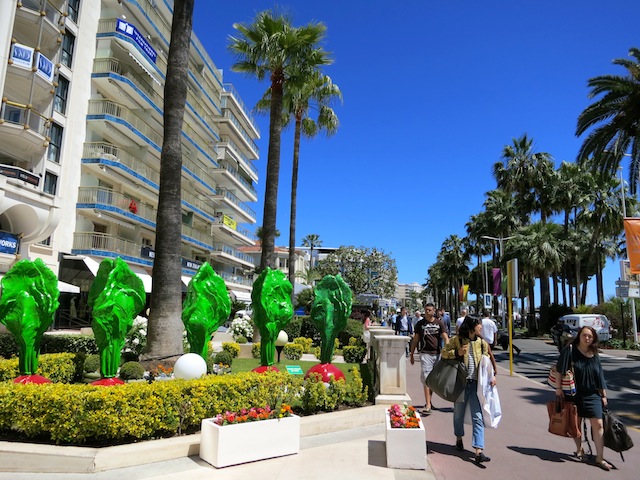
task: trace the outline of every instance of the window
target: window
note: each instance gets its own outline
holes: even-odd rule
[[[44,188],[44,192],[55,196],[57,189],[57,182],[58,178],[55,174],[48,172],[45,173]]]
[[[282,269],[288,269],[288,259],[284,258],[279,258],[279,268]]]
[[[60,155],[62,139],[63,129],[61,126],[55,123],[52,123],[50,131],[50,139],[49,146],[47,154],[47,159],[56,163],[60,163]]]
[[[79,7],[80,7],[80,0],[68,0],[68,7],[67,12],[68,10],[69,17],[73,22],[77,24]]]
[[[64,35],[62,43],[61,63],[70,68],[72,63],[75,41],[75,36],[68,31]]]
[[[50,236],[45,239],[41,241],[37,242],[37,243],[41,245],[50,246],[51,244],[51,236]]]
[[[69,87],[69,82],[64,76],[60,75],[58,77],[58,85],[56,89],[54,101],[54,110],[64,115],[66,111],[66,105]]]

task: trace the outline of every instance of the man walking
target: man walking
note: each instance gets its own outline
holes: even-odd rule
[[[409,336],[413,335],[413,325],[411,317],[408,315],[406,307],[402,307],[401,311],[396,320],[395,329],[397,335],[405,336]],[[407,358],[409,355],[409,347],[407,343],[405,355],[406,354]]]
[[[466,309],[462,309],[461,312],[461,317],[459,317],[456,321],[456,326],[455,333],[457,334],[459,329],[468,313],[468,310]]]
[[[483,309],[482,315],[483,315],[481,322],[482,324],[482,336],[487,343],[493,348],[495,346],[498,330],[497,326],[494,320],[490,317],[491,313],[489,309]]]
[[[432,407],[432,393],[426,384],[426,379],[440,356],[441,346],[441,338],[445,344],[450,340],[446,332],[446,328],[442,320],[435,317],[435,308],[433,303],[427,303],[425,306],[424,318],[416,324],[415,334],[411,343],[410,354],[410,363],[414,365],[414,355],[417,349],[420,355],[421,369],[421,381],[423,385],[425,398],[425,408],[421,412],[422,415],[427,415],[431,413]]]

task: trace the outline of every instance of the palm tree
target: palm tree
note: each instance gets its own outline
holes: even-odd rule
[[[633,47],[628,51],[633,60],[622,58],[615,59],[612,63],[627,68],[627,75],[605,75],[594,77],[588,80],[590,91],[589,98],[601,97],[579,114],[576,135],[581,136],[588,130],[593,128],[584,141],[578,153],[578,161],[585,164],[592,155],[595,160],[593,164],[594,171],[614,177],[623,157],[628,151],[631,157],[629,173],[629,182],[631,194],[636,194],[640,164],[640,49]]]
[[[181,137],[187,91],[187,80],[194,0],[175,0],[174,7],[164,97],[164,112],[163,143],[161,156],[160,182],[156,226],[156,251],[153,269],[153,281],[145,358],[151,359],[181,355],[183,351],[181,312],[182,308],[181,297],[181,225],[182,221],[181,200],[182,156]]]
[[[263,229],[262,250],[259,270],[271,265],[274,257],[277,204],[283,105],[283,93],[287,85],[299,81],[297,77],[305,77],[320,66],[332,63],[323,48],[318,46],[324,37],[326,26],[321,23],[311,23],[302,27],[293,27],[289,19],[284,16],[267,11],[258,14],[252,24],[237,23],[232,26],[241,34],[237,37],[231,36],[229,48],[239,60],[232,66],[232,70],[253,76],[262,81],[268,74],[270,79],[271,102],[270,109],[269,142],[263,218]]]
[[[302,240],[303,246],[310,248],[310,270],[313,270],[314,266],[313,259],[313,254],[314,248],[322,246],[322,242],[323,243],[318,234],[307,234]]]

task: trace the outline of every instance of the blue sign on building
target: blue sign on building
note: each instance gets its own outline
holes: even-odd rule
[[[34,49],[21,44],[15,43],[13,46],[11,53],[11,59],[14,66],[18,66],[24,68],[31,69],[33,63],[33,59]]]
[[[18,236],[8,232],[0,231],[0,253],[15,255],[18,251],[19,245],[19,238]]]
[[[131,24],[120,19],[117,19],[116,30],[117,31],[133,39],[136,43],[153,63],[156,63],[157,53],[142,34]]]
[[[46,80],[50,83],[54,82],[53,81],[54,75],[54,66],[53,62],[39,52],[38,52],[36,56],[37,70],[37,74]]]

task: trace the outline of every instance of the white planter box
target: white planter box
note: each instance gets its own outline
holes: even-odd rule
[[[294,415],[289,417],[221,426],[215,424],[213,418],[203,420],[201,426],[201,439],[199,457],[217,468],[298,453],[300,449],[300,418]]]
[[[424,425],[420,418],[420,428],[392,428],[390,422],[390,416],[387,410],[385,419],[386,427],[386,435],[385,433],[387,468],[411,469],[424,470],[427,468],[427,462],[426,439]]]

